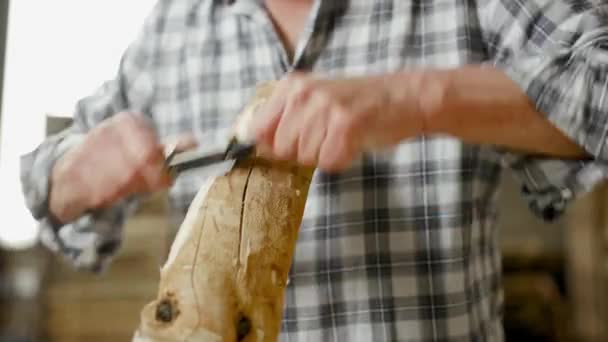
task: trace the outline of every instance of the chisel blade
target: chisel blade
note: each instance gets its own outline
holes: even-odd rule
[[[245,145],[237,143],[233,139],[226,147],[217,149],[205,150],[194,150],[176,153],[172,152],[168,153],[167,160],[167,166],[171,174],[176,176],[183,172],[190,171],[194,171],[203,175],[207,175],[216,176],[224,174],[230,171],[239,160],[246,158],[253,154],[254,149],[254,145]]]

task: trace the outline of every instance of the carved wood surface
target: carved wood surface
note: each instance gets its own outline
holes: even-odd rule
[[[158,298],[143,309],[141,317],[142,323],[135,341],[275,341],[279,332],[283,309],[283,298],[290,266],[312,174],[312,170],[255,159],[245,162],[226,175],[211,179],[203,186],[193,202],[176,238],[167,262],[162,270]]]
[[[141,323],[134,341],[276,341],[280,330],[285,288],[313,172],[313,168],[305,168],[282,162],[272,162],[257,157],[241,162],[227,174],[209,179],[201,188],[190,207],[172,246],[168,259],[162,270],[157,299],[145,306],[141,314]],[[268,98],[273,88],[271,83],[260,86],[251,102],[243,111],[240,122],[250,123],[256,107]]]

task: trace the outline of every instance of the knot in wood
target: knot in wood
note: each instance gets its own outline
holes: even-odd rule
[[[156,312],[156,320],[161,322],[168,323],[172,322],[174,318],[174,311],[172,303],[169,300],[165,299],[158,304]]]
[[[247,317],[243,316],[242,316],[237,323],[236,329],[237,331],[237,341],[241,341],[245,339],[250,332],[251,330],[251,322]]]

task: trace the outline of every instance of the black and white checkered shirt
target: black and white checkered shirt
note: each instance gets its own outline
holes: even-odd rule
[[[208,0],[160,0],[148,19],[141,35],[125,53],[117,77],[77,104],[74,127],[43,142],[39,148],[22,158],[22,180],[29,208],[42,225],[42,242],[80,267],[95,270],[105,267],[120,245],[122,224],[127,212],[127,201],[95,217],[85,216],[70,224],[53,230],[46,216],[49,171],[56,159],[93,127],[116,112],[127,110],[144,112],[153,120],[162,139],[193,130],[204,144],[212,144],[229,128],[259,82],[278,79],[293,69],[311,70],[325,76],[338,77],[388,72],[403,68],[429,67],[448,68],[483,63],[499,67],[521,87],[547,118],[597,158],[593,161],[564,161],[512,154],[489,147],[470,146],[448,136],[429,136],[404,142],[390,151],[369,155],[357,161],[349,170],[335,176],[318,172],[313,181],[288,286],[282,340],[295,341],[502,341],[501,317],[502,299],[499,235],[494,226],[497,184],[503,168],[512,168],[522,181],[523,197],[534,211],[547,220],[560,215],[571,200],[606,176],[608,117],[608,34],[603,2],[567,0],[317,0],[293,59],[289,58],[259,0],[214,1]],[[184,174],[169,192],[177,213],[184,214],[202,180]]]

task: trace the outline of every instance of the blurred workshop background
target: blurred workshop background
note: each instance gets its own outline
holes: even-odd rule
[[[0,196],[1,200],[0,251],[0,341],[23,342],[129,341],[138,320],[141,307],[156,295],[159,265],[172,235],[162,197],[152,198],[127,224],[125,245],[109,272],[101,277],[76,272],[38,246],[36,225],[24,207],[18,177],[18,156],[31,149],[46,135],[59,131],[69,123],[74,102],[114,75],[122,52],[133,37],[154,0],[57,0],[53,1],[27,0],[0,0]],[[509,341],[608,341],[608,187],[604,186],[577,202],[562,219],[552,224],[544,224],[530,214],[520,199],[510,174],[505,174],[501,204],[510,213],[499,220],[504,250],[505,324]]]

